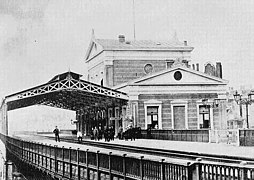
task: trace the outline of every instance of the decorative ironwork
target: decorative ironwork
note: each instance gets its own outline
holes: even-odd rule
[[[38,104],[61,108],[72,110],[76,111],[84,108],[93,109],[93,107],[98,107],[101,109],[111,106],[118,106],[120,107],[128,101],[128,97],[126,93],[125,93],[85,81],[80,79],[81,75],[71,72],[61,74],[57,75],[52,79],[48,83],[16,93],[5,97],[4,102],[8,107],[7,111],[11,110]]]
[[[128,100],[128,98],[127,94],[104,87],[82,80],[76,80],[68,76],[68,78],[60,81],[50,83],[40,86],[18,93],[5,97],[7,98],[7,102],[16,100],[30,97],[44,94],[58,91],[63,90],[68,90],[72,91],[73,90],[77,90],[92,93],[94,93],[107,96],[117,98]]]
[[[233,95],[236,102],[240,107],[240,116],[242,116],[241,109],[241,107],[243,104],[246,105],[246,124],[247,128],[249,128],[248,113],[248,105],[251,105],[254,101],[254,92],[252,89],[245,98],[244,96],[243,98],[243,95],[238,93],[237,90]]]

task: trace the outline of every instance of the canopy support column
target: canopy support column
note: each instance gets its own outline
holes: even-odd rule
[[[1,124],[1,133],[5,135],[8,135],[8,110],[7,112],[8,108],[8,106],[3,100],[3,103],[0,110],[0,116],[1,120],[0,118]]]

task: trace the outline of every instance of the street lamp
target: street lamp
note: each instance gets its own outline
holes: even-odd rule
[[[240,94],[236,91],[234,95],[233,93],[234,99],[235,100],[237,104],[241,106],[243,104],[247,105],[246,106],[246,123],[247,129],[249,128],[248,113],[248,105],[249,105],[253,104],[251,103],[254,102],[254,91],[251,91],[248,95],[248,97],[243,98],[241,94]],[[242,116],[241,109],[240,110],[240,116]]]

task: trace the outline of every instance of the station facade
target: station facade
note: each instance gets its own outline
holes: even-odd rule
[[[149,127],[159,129],[225,129],[227,124],[226,117],[226,102],[223,100],[226,94],[228,81],[222,79],[222,65],[218,61],[215,66],[210,63],[206,64],[204,73],[200,71],[199,64],[194,65],[190,65],[191,53],[194,48],[188,45],[186,41],[180,42],[176,36],[170,41],[128,41],[122,34],[116,39],[96,39],[93,34],[88,48],[85,60],[87,67],[87,80],[94,83],[127,93],[129,100],[127,105],[110,109],[108,109],[108,114],[109,120],[115,127],[124,126],[124,128],[130,123],[143,129],[145,129]]]

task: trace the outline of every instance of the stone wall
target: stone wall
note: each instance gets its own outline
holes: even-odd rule
[[[151,60],[134,60],[136,61],[130,60],[114,60],[114,82],[114,86],[115,86],[122,83],[127,82],[134,79],[145,76],[146,74],[144,70],[145,65],[147,64],[151,64],[153,67],[153,72],[157,72],[166,69],[166,63],[165,61]]]
[[[183,100],[187,101],[187,107],[188,107],[187,111],[188,125],[188,129],[197,129],[198,127],[198,122],[197,105],[196,101],[198,101],[203,98],[209,96],[206,94],[145,94],[141,94],[140,96],[139,94],[138,113],[139,115],[137,124],[142,128],[146,127],[145,126],[145,117],[144,102],[154,99],[162,102],[162,128],[165,129],[170,129],[172,128],[171,107],[171,101],[174,100]],[[214,122],[215,128],[219,126],[218,120],[219,122],[218,114],[219,114],[218,110],[215,110],[214,115]],[[210,98],[215,98],[217,94],[209,94]]]

